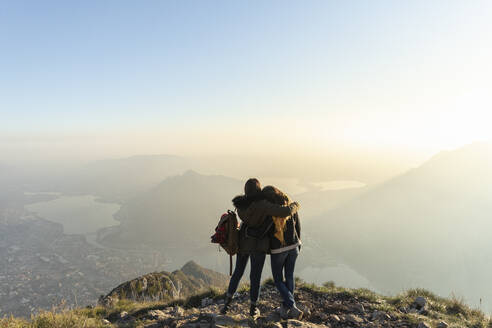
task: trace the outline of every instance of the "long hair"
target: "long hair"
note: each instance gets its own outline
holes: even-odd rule
[[[273,186],[266,186],[262,191],[262,193],[268,201],[280,205],[289,205],[290,201],[289,197],[279,189]],[[274,237],[280,241],[281,245],[285,245],[284,232],[286,229],[286,225],[288,218],[272,217],[273,222],[275,227]]]
[[[249,178],[245,184],[244,188],[245,194],[234,197],[232,201],[234,206],[238,209],[245,209],[255,201],[265,199],[265,198],[261,191],[262,191],[260,182],[255,178]]]
[[[251,178],[247,180],[244,187],[245,195],[248,196],[252,196],[256,194],[261,192],[261,185],[257,178]]]
[[[289,197],[283,192],[277,188],[273,186],[267,186],[263,188],[262,193],[268,201],[280,205],[288,205],[290,201]]]

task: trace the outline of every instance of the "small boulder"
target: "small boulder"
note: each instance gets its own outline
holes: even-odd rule
[[[260,317],[263,321],[268,322],[277,322],[281,320],[280,315],[277,311],[272,311],[265,313],[264,316]]]
[[[184,309],[179,306],[175,306],[173,310],[172,309],[172,313],[175,317],[176,316],[180,317],[184,315]]]
[[[292,320],[288,320],[288,326],[293,327],[303,327],[304,325],[305,324],[301,321],[290,319]]]
[[[201,306],[204,307],[208,306],[212,304],[213,304],[213,300],[207,297],[201,300]]]
[[[161,322],[156,322],[152,323],[148,324],[150,325],[145,325],[144,328],[162,328],[167,327]]]
[[[182,328],[200,328],[200,324],[198,323],[188,322],[182,323],[180,322],[176,323],[177,322],[173,323],[172,327],[178,327],[178,325]]]
[[[425,307],[427,303],[427,300],[423,297],[419,296],[414,301],[415,307],[418,311],[419,310]]]
[[[364,320],[360,317],[353,314],[349,314],[345,315],[345,321],[350,322],[356,325],[358,325],[364,322]]]
[[[352,308],[355,312],[360,313],[364,313],[365,311],[365,309],[363,305],[359,303],[355,304]]]
[[[305,328],[319,328],[323,327],[324,328],[326,326],[318,325],[310,322],[304,321],[300,321],[291,319],[287,321],[287,325],[286,326],[290,328],[290,327]]]
[[[202,312],[201,312],[198,317],[198,318],[200,321],[201,322],[215,322],[218,316],[216,313]]]
[[[269,328],[283,328],[282,324],[279,322],[272,322],[269,324]]]
[[[444,321],[442,321],[438,323],[436,327],[439,328],[448,328],[449,325]]]
[[[153,320],[164,320],[168,318],[168,314],[167,316],[163,311],[159,310],[152,310],[148,312],[148,317]]]
[[[298,304],[297,307],[304,313],[304,317],[307,317],[311,315],[311,312],[309,308],[306,304]]]
[[[126,312],[125,311],[120,313],[120,318],[117,322],[117,324],[124,325],[130,325],[136,321],[136,318],[130,315]]]
[[[418,328],[431,328],[430,325],[424,322],[420,322],[417,327]]]
[[[335,314],[331,314],[330,317],[330,321],[337,323],[341,321],[341,320],[339,316]]]
[[[376,311],[373,312],[371,318],[372,320],[383,321],[390,320],[391,318],[391,316],[385,312],[376,310]]]

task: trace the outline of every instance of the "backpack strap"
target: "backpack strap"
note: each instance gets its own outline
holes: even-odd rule
[[[233,262],[232,258],[232,254],[229,254],[229,263],[230,265],[229,276],[232,276]],[[237,210],[238,209],[234,208],[234,211],[228,210],[227,213],[237,218]]]
[[[296,213],[292,216],[293,220],[293,228],[295,235],[298,240],[298,242],[299,242],[303,243],[302,242],[299,236],[296,228],[296,224],[298,219],[297,213]]]
[[[230,259],[230,265],[229,276],[232,276],[232,265],[233,267],[232,259],[232,255],[229,255]]]

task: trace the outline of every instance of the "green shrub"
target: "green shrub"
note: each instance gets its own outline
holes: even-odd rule
[[[244,284],[241,284],[237,291],[239,293],[245,292],[249,292],[250,288],[250,284],[246,283],[242,283]]]
[[[297,276],[295,276],[294,281],[295,279],[295,284],[297,285],[301,285],[305,284],[305,281],[301,278]]]

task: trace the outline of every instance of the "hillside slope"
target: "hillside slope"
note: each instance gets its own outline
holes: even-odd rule
[[[209,175],[202,175],[192,171],[187,171],[186,173],[168,178],[163,181],[156,187],[133,198],[123,205],[115,218],[121,222],[120,226],[110,231],[102,238],[102,242],[122,248],[138,246],[144,244],[160,249],[164,249],[179,258],[191,258],[179,253],[188,251],[192,253],[197,250],[203,249],[204,240],[208,240],[221,214],[226,210],[232,208],[231,199],[242,192],[242,181],[222,176]]]
[[[311,229],[324,248],[368,278],[380,290],[394,293],[407,288],[418,287],[429,288],[441,294],[453,292],[464,297],[473,304],[478,305],[481,298],[486,302],[492,298],[492,289],[488,272],[492,271],[492,244],[490,240],[492,201],[492,147],[488,144],[474,144],[458,150],[440,153],[423,165],[370,190],[357,198],[313,220],[312,224],[317,229]],[[484,303],[490,309],[491,303]]]

